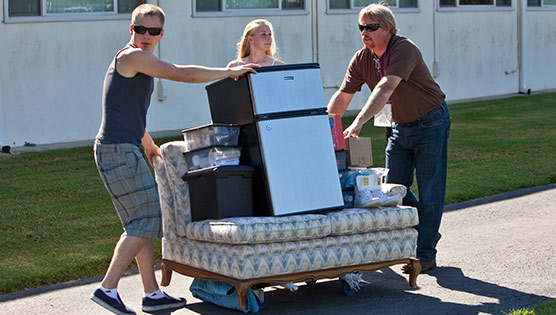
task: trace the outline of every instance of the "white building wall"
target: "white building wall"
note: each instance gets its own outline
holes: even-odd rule
[[[101,114],[101,97],[103,77],[110,60],[119,47],[128,40],[129,34],[125,29],[130,22],[118,21],[89,22],[67,22],[0,24],[3,43],[0,47],[0,84],[3,94],[3,106],[4,112],[2,124],[6,144],[13,146],[22,146],[25,142],[38,144],[93,139],[99,125]]]
[[[525,61],[525,87],[534,91],[556,88],[556,10],[548,11],[528,10],[526,16],[525,46],[527,59]]]
[[[129,39],[129,20],[29,23],[0,23],[2,42],[0,46],[0,143],[19,147],[26,142],[40,144],[94,139],[100,122],[102,83],[106,69],[114,55]],[[446,93],[449,101],[519,92],[519,60],[518,11],[515,7],[508,10],[457,12],[435,11],[433,1],[419,1],[419,12],[396,12],[399,34],[409,37],[419,46],[430,69],[437,65],[436,79]],[[357,25],[357,13],[343,14],[330,14],[326,12],[325,1],[308,1],[309,14],[260,16],[273,22],[281,59],[288,63],[320,62],[327,100],[341,84],[348,63],[355,51],[362,47]],[[160,42],[160,55],[163,60],[174,63],[223,66],[234,57],[236,44],[246,23],[257,17],[215,17],[193,18],[191,1],[158,0],[167,14],[165,37]],[[209,122],[210,118],[205,84],[186,84],[162,80],[163,93],[159,95],[156,87],[148,117],[148,131],[178,130]],[[556,50],[556,11],[530,10],[526,11],[526,58],[523,75],[527,86],[534,91],[555,88]],[[350,109],[361,108],[369,94],[368,88],[364,87],[351,104]],[[5,13],[0,5],[0,16]]]
[[[448,100],[455,100],[504,94],[517,92],[519,87],[517,36],[517,15],[515,10],[507,11],[477,12],[437,12],[436,16],[437,24],[437,49],[438,75],[436,79],[446,93]]]
[[[6,142],[4,136],[4,131],[5,127],[4,120],[4,114],[3,99],[2,90],[2,86],[0,83],[0,146],[2,146],[6,144]],[[0,66],[0,73],[2,73],[2,69]]]

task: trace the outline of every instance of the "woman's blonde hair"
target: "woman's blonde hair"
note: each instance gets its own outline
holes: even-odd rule
[[[254,31],[261,25],[265,25],[270,28],[272,42],[270,47],[265,53],[271,57],[275,54],[277,49],[274,36],[273,26],[268,20],[264,19],[257,19],[248,23],[245,27],[242,36],[237,44],[237,59],[241,59],[250,55],[250,46],[248,41],[248,37],[253,35]]]

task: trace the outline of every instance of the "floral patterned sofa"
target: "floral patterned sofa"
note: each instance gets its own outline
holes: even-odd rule
[[[356,271],[371,271],[397,264],[405,264],[410,267],[409,284],[416,287],[416,279],[421,269],[416,253],[417,232],[414,228],[418,222],[417,208],[401,206],[366,209],[354,208],[315,214],[292,215],[279,217],[241,217],[191,222],[190,204],[188,186],[182,177],[188,169],[184,156],[185,142],[175,141],[161,145],[162,159],[155,159],[155,169],[162,209],[163,225],[162,254],[162,286],[169,285],[173,271],[199,279],[223,281],[234,285],[238,293],[240,309],[246,309],[246,293],[252,285],[268,284],[272,285],[337,277]],[[389,195],[406,193],[405,187],[400,185],[382,185],[385,193]]]

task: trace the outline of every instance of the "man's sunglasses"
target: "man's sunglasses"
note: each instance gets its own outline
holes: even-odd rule
[[[360,31],[366,30],[370,32],[373,32],[379,29],[380,28],[380,24],[378,23],[374,23],[370,24],[364,25],[359,24],[358,26]]]
[[[140,25],[133,25],[133,28],[134,32],[140,34],[145,34],[148,30],[148,33],[152,36],[157,36],[161,34],[162,30],[162,28],[158,28],[154,27],[148,28],[144,26]]]

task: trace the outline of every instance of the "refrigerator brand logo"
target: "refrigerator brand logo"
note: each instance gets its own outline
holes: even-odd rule
[[[291,76],[284,76],[284,80],[289,81],[293,81],[294,80],[294,76],[293,75]]]

